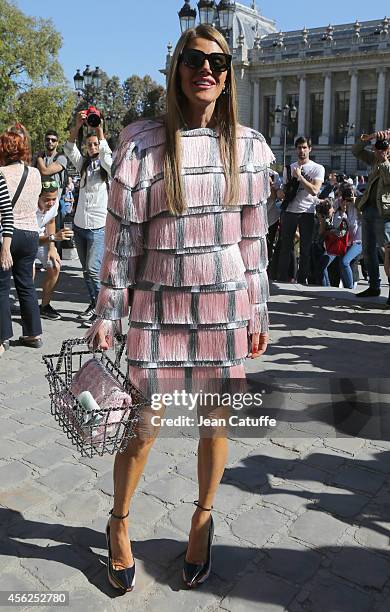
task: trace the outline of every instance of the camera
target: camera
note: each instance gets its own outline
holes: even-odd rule
[[[375,143],[375,149],[380,150],[387,150],[390,146],[390,144],[388,140],[384,139],[377,139]]]
[[[324,200],[317,204],[316,205],[316,214],[319,216],[323,217],[327,217],[332,206],[331,202],[328,201],[330,200]]]
[[[347,178],[347,175],[345,174],[338,174],[336,178],[337,182],[338,183],[342,183],[346,182]]]
[[[99,110],[93,106],[89,106],[87,110],[86,111],[86,120],[88,125],[92,127],[98,127],[101,123],[101,114]]]

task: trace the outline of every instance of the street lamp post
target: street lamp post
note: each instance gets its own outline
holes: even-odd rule
[[[199,20],[201,24],[215,25],[224,35],[229,45],[233,47],[233,42],[231,34],[233,26],[233,21],[236,8],[236,4],[235,0],[221,0],[218,4],[213,0],[199,0],[198,4]],[[178,14],[180,22],[181,31],[183,32],[195,26],[197,14],[197,10],[191,7],[190,0],[186,0]]]
[[[82,74],[79,68],[73,78],[74,82],[74,86],[79,100],[84,100],[88,104],[93,104],[95,91],[92,91],[92,86],[94,90],[99,90],[102,83],[102,74],[100,69],[97,65],[94,71],[90,70],[90,65],[87,65]]]
[[[347,164],[347,153],[348,137],[351,131],[355,128],[355,124],[354,123],[350,124],[349,123],[343,124],[344,123],[340,124],[340,128],[343,132],[344,142],[344,174],[346,174]]]
[[[233,37],[230,36],[233,26],[233,20],[236,7],[235,4],[235,0],[221,0],[218,5],[217,8],[219,24],[219,29],[223,32],[226,39],[228,43],[231,48],[233,47],[233,40],[229,40]]]
[[[178,13],[179,18],[180,22],[181,31],[183,32],[194,27],[196,19],[196,9],[192,9],[190,4],[190,0],[185,0],[185,3],[182,8]]]
[[[216,11],[216,5],[214,0],[200,0],[197,5],[198,6],[199,18],[200,23],[203,24],[214,25],[215,21]]]
[[[283,109],[279,106],[276,107],[275,112],[276,122],[281,124],[283,131],[283,167],[285,167],[286,156],[287,140],[287,134],[288,128],[291,122],[295,121],[297,116],[297,107],[293,104],[290,108],[290,104],[286,104]]]

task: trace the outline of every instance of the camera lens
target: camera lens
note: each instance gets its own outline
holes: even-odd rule
[[[95,113],[90,113],[89,115],[88,113],[87,121],[88,125],[92,127],[97,127],[100,125],[101,121],[100,116]]]
[[[386,140],[382,139],[378,139],[375,143],[375,145],[374,145],[377,150],[387,150],[389,147],[389,142]]]

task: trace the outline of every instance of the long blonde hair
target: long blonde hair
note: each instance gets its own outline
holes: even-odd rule
[[[174,51],[169,72],[167,90],[167,111],[165,120],[166,138],[166,150],[164,164],[164,176],[168,210],[173,214],[177,215],[182,213],[186,207],[181,171],[180,140],[180,131],[185,125],[182,111],[182,107],[186,100],[181,89],[179,70],[180,54],[192,39],[196,37],[203,38],[217,43],[224,53],[229,53],[229,47],[223,35],[210,25],[200,25],[184,32],[181,36]],[[219,134],[220,152],[226,181],[225,204],[232,204],[238,201],[239,187],[239,176],[236,145],[237,121],[237,95],[233,64],[227,72],[224,94],[219,96],[216,102],[215,112]]]

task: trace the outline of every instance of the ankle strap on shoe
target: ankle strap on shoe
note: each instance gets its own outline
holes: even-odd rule
[[[202,506],[198,503],[198,500],[194,500],[194,502],[193,503],[199,508],[205,511],[211,511],[213,508],[213,506],[209,507],[211,508],[206,508]]]
[[[129,515],[129,510],[126,515],[120,516],[113,513],[113,509],[111,509],[109,513],[113,518],[120,519],[124,519],[128,517]]]

